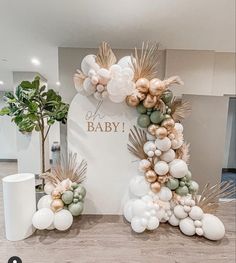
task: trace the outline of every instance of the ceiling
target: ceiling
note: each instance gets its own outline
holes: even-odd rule
[[[58,60],[57,47],[96,47],[103,40],[107,40],[114,48],[131,48],[139,44],[144,40],[160,41],[162,48],[175,49],[212,50],[228,52],[235,52],[235,0],[122,0],[117,1],[111,0],[42,0],[38,1],[26,0],[17,1],[13,0],[0,0],[0,79],[5,83],[0,89],[12,89],[12,71],[37,71],[47,78],[50,86],[56,88],[55,84],[58,79]],[[36,57],[41,61],[41,66],[32,66],[31,57]]]

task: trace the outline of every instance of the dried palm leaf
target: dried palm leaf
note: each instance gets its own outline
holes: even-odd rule
[[[218,207],[220,202],[219,198],[225,198],[230,199],[235,193],[235,184],[231,181],[227,182],[220,182],[210,187],[209,183],[205,185],[205,186],[201,194],[197,196],[195,196],[195,200],[196,204],[197,205],[201,207],[205,213],[213,212],[217,210]],[[231,200],[234,201],[236,200]],[[232,201],[227,201],[230,202]]]
[[[96,62],[102,67],[108,69],[114,64],[116,63],[116,58],[110,46],[107,42],[102,42],[100,46],[99,47],[99,51],[96,57]]]
[[[163,113],[166,113],[166,106],[164,102],[159,98],[157,98],[157,102],[154,108],[159,110]]]
[[[181,159],[187,163],[188,165],[190,157],[189,150],[190,144],[184,143],[183,144],[180,148],[176,150],[176,157],[177,159]]]
[[[77,71],[74,75],[73,78],[74,84],[76,88],[76,89],[81,90],[82,88],[83,83],[84,81],[87,77],[82,71],[78,70]]]
[[[134,51],[134,56],[132,53],[131,58],[131,65],[134,71],[134,79],[135,81],[139,79],[140,78],[146,78],[150,80],[157,76],[157,70],[159,53],[158,52],[159,44],[155,44],[151,45],[150,44],[149,42],[145,43],[143,41],[142,46],[140,53],[136,47]]]
[[[181,121],[187,117],[191,112],[191,108],[190,103],[181,99],[177,99],[175,98],[172,103],[171,108],[171,115],[173,119],[177,122],[177,121]]]
[[[50,173],[43,174],[42,177],[43,178],[47,181],[51,182],[52,184],[56,185],[64,180],[68,179],[74,182],[80,183],[84,180],[86,176],[85,176],[87,169],[87,163],[84,159],[78,165],[77,158],[77,154],[74,153],[74,154],[70,152],[68,158],[68,162],[66,162],[65,158],[62,158],[62,164],[57,164],[57,166],[56,167],[52,169]]]
[[[129,142],[131,143],[127,145],[129,152],[140,159],[146,159],[147,157],[147,156],[143,149],[143,145],[147,142],[147,135],[145,131],[135,126],[133,126],[133,129],[130,129],[129,138]]]
[[[165,86],[167,87],[174,84],[183,85],[184,83],[180,78],[179,76],[173,76],[169,78],[162,81],[164,85]]]

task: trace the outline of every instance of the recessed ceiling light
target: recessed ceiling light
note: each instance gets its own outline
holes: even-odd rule
[[[60,86],[61,84],[58,80],[56,83],[57,86]]]
[[[31,61],[32,64],[36,66],[39,66],[40,65],[40,61],[36,58],[32,58]]]
[[[4,85],[4,82],[0,80],[0,85]]]

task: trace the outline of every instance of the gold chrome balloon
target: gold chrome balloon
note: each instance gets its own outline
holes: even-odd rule
[[[148,127],[148,131],[151,135],[155,136],[156,134],[156,130],[157,130],[159,126],[154,124],[152,124]]]
[[[149,89],[149,80],[148,80],[145,78],[141,78],[136,81],[136,86],[138,91],[144,93],[148,93]]]
[[[152,108],[156,105],[157,101],[157,97],[153,96],[149,94],[147,94],[147,95],[143,102],[144,107],[148,108]]]
[[[140,101],[140,99],[135,95],[129,95],[128,97],[127,95],[126,101],[129,106],[134,107],[138,105]]]
[[[53,190],[52,193],[52,198],[55,199],[59,199],[61,197],[61,193],[59,191],[55,190]]]
[[[175,125],[175,121],[171,118],[167,118],[169,119],[165,119],[161,124],[161,126],[165,127],[168,131],[172,130],[173,129]]]
[[[162,139],[166,137],[167,135],[167,129],[164,127],[159,127],[156,131],[155,135],[156,135],[157,138]]]
[[[60,199],[56,199],[52,201],[51,205],[51,209],[55,212],[57,212],[63,209],[64,208],[64,204],[62,200]]]
[[[157,176],[154,170],[150,170],[146,172],[145,176],[147,181],[151,183],[155,182],[157,180]]]
[[[159,192],[161,188],[161,186],[159,182],[153,182],[155,183],[151,183],[151,190],[155,193]]]

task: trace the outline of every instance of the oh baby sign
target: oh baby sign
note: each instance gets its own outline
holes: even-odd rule
[[[124,103],[120,104],[116,104],[107,100],[101,102],[92,97],[86,97],[78,93],[74,98],[70,105],[67,124],[68,128],[67,133],[68,150],[77,153],[78,158],[85,159],[88,164],[88,168],[85,182],[84,182],[87,192],[84,211],[85,214],[122,214],[122,208],[128,194],[128,187],[129,181],[133,175],[137,173],[136,163],[132,162],[134,159],[127,149],[128,138],[130,129],[136,122],[137,118],[136,110],[131,108]]]
[[[112,121],[106,121],[106,116],[102,113],[99,112],[99,110],[103,102],[104,101],[99,101],[97,104],[96,108],[94,110],[90,110],[86,113],[85,118],[87,126],[87,131],[90,132],[124,132],[125,127],[125,123],[124,122]]]

